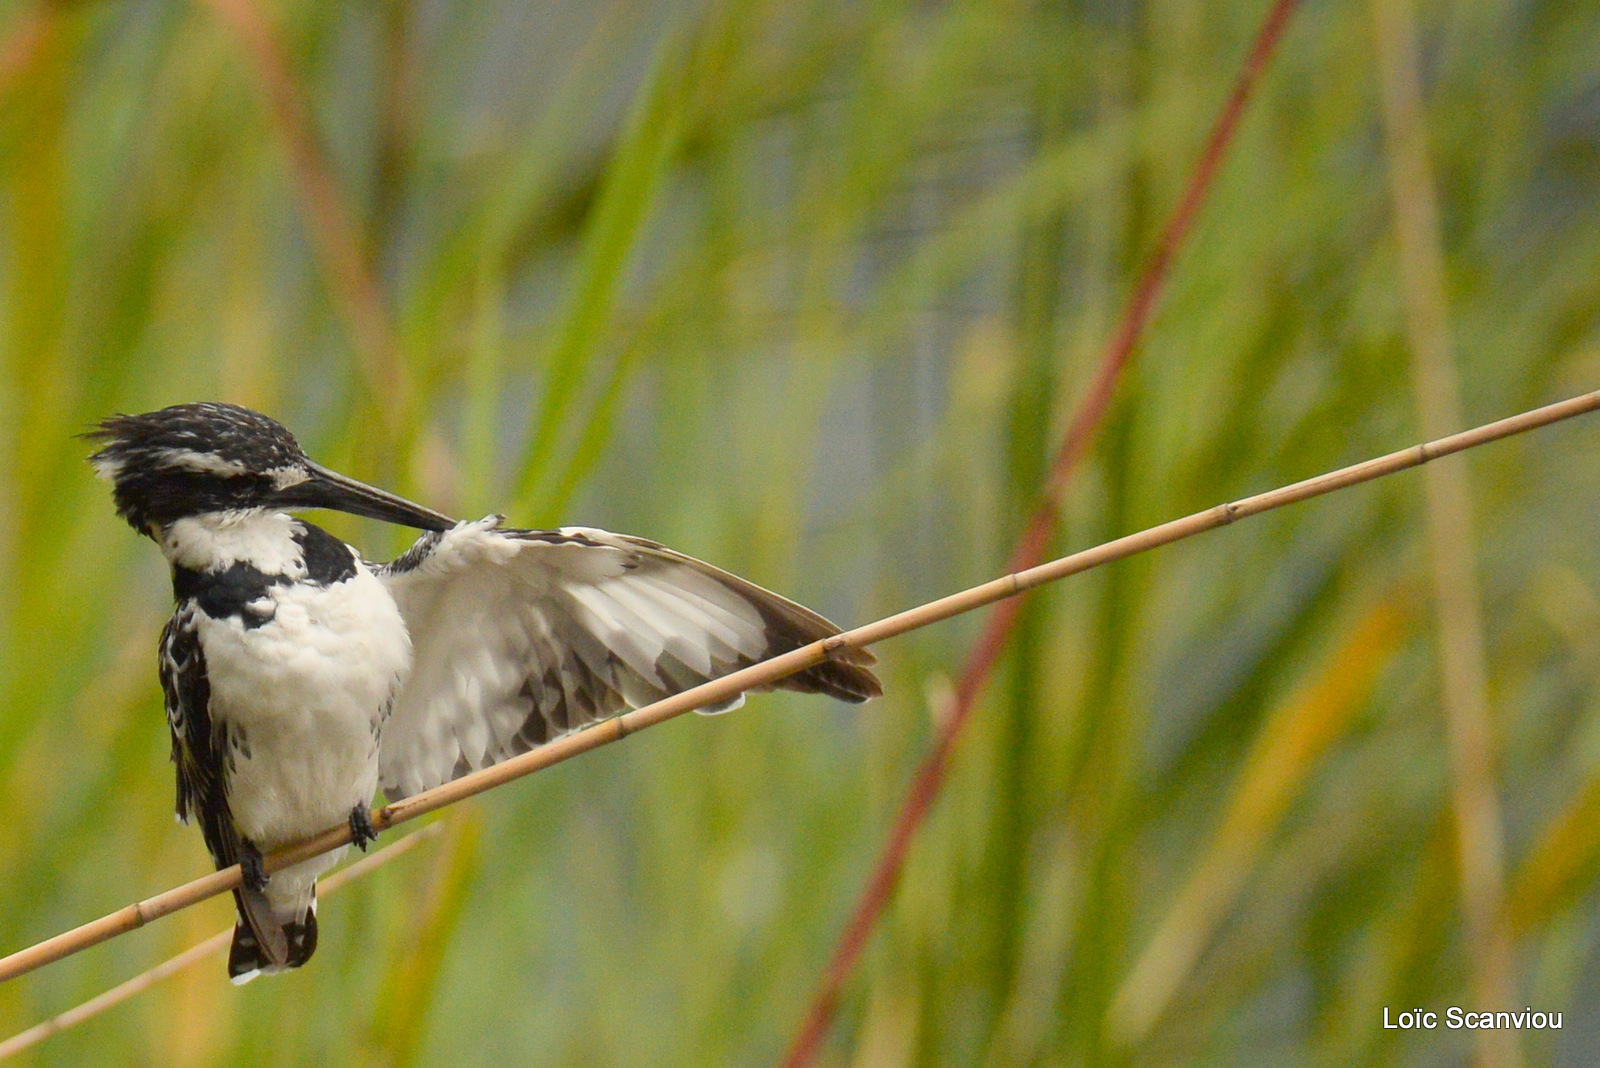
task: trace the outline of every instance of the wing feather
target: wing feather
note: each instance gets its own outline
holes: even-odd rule
[[[686,589],[675,592],[650,577],[643,577],[629,590],[630,595],[647,602],[658,611],[678,611],[685,621],[699,628],[697,641],[685,635],[673,634],[668,635],[667,650],[683,664],[705,674],[711,673],[713,659],[730,662],[738,658],[740,646],[740,635],[717,609]]]
[[[413,673],[397,699],[383,734],[380,782],[390,799],[411,794],[533,748],[582,727],[839,631],[821,616],[721,570],[646,540],[585,528],[544,531],[502,529],[498,516],[425,535],[402,557],[378,571],[408,624],[414,648]],[[865,650],[847,650],[840,656],[777,685],[860,702],[881,692]],[[741,704],[743,695],[707,712]]]

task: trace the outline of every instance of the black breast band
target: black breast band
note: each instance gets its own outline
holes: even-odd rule
[[[238,561],[221,570],[201,572],[175,564],[172,574],[175,600],[180,604],[191,599],[213,620],[237,615],[246,628],[259,627],[273,618],[274,610],[268,605],[264,611],[250,607],[264,599],[272,586],[289,584],[293,580],[286,574],[269,574],[244,561]],[[301,551],[309,583],[325,586],[344,581],[356,575],[356,562],[350,549],[331,534],[309,523],[298,522],[293,537]]]

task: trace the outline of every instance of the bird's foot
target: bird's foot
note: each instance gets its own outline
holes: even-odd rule
[[[240,860],[243,885],[254,892],[262,892],[268,884],[270,877],[264,868],[263,855],[255,845],[246,839],[241,841]]]
[[[365,853],[368,843],[377,840],[378,832],[372,821],[369,806],[365,803],[360,803],[351,810],[349,821],[353,843]]]

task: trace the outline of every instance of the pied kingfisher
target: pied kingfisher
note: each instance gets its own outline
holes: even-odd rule
[[[337,862],[342,849],[266,876],[261,855],[347,820],[361,848],[375,837],[368,806],[378,787],[393,801],[536,747],[573,730],[839,631],[820,615],[730,574],[650,541],[594,529],[524,530],[504,527],[500,515],[463,523],[314,464],[283,425],[254,411],[222,403],[194,403],[105,420],[86,436],[100,444],[90,462],[112,484],[117,514],[157,543],[171,567],[176,609],[160,640],[160,673],[177,774],[177,815],[196,819],[217,868],[241,864],[244,875],[228,968],[235,983],[303,965],[317,945],[315,879]],[[322,529],[287,513],[299,508],[327,508],[423,529],[415,545],[392,563],[375,565]],[[778,686],[860,702],[882,693],[866,650],[840,650],[836,658],[781,681]]]

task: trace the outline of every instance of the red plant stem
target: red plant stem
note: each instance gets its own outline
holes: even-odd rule
[[[1103,422],[1117,384],[1147,326],[1171,268],[1233,140],[1246,107],[1299,0],[1275,0],[1265,16],[1231,92],[1193,170],[1183,196],[1157,240],[1085,398],[1080,405],[1050,466],[1037,506],[1014,549],[1006,570],[1012,572],[1032,567],[1042,560],[1055,533],[1065,489]],[[997,603],[963,665],[950,710],[910,786],[874,868],[811,1001],[810,1008],[783,1061],[784,1068],[802,1068],[813,1063],[835,1015],[841,991],[895,889],[914,838],[941,789],[955,747],[1006,643],[1022,605],[1018,597]]]

